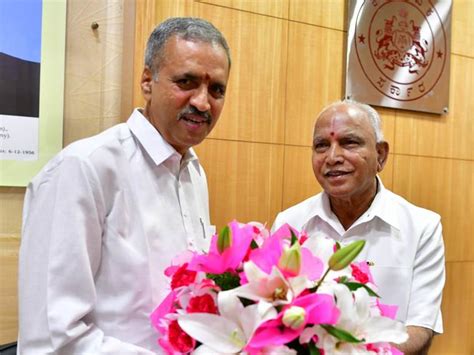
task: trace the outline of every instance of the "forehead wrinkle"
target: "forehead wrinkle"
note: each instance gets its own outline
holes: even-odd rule
[[[332,106],[328,108],[320,114],[316,121],[313,133],[313,137],[315,137],[316,133],[322,129],[325,129],[329,127],[331,135],[345,132],[349,131],[358,136],[364,135],[363,132],[369,129],[375,140],[375,132],[367,114],[358,107],[348,104],[339,104],[341,105]],[[330,120],[329,124],[323,121],[326,120]],[[321,125],[325,125],[322,128]],[[340,129],[342,125],[343,129]]]

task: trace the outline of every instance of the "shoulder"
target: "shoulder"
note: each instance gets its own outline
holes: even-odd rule
[[[76,169],[82,170],[86,173],[96,171],[94,174],[100,173],[100,168],[114,165],[119,158],[125,153],[125,147],[128,143],[133,141],[132,135],[126,124],[121,123],[108,129],[97,135],[82,139],[72,143],[66,147],[50,160],[34,178],[30,185],[39,185],[48,181],[55,175],[62,171],[67,170],[71,173]]]
[[[92,159],[95,155],[107,154],[108,151],[113,151],[121,148],[126,141],[132,139],[132,134],[125,123],[121,123],[110,128],[94,136],[82,139],[70,144],[61,152],[62,157],[76,157],[80,159]]]
[[[392,209],[392,213],[398,218],[401,224],[405,224],[408,222],[419,228],[425,228],[430,225],[436,225],[440,223],[441,217],[438,213],[416,205],[410,202],[401,196],[396,194],[389,190],[384,189],[384,198],[387,204],[387,208]]]
[[[273,225],[273,229],[278,228],[285,223],[287,223],[293,227],[298,229],[302,227],[308,220],[312,216],[318,213],[320,209],[322,197],[322,193],[318,194],[308,198],[297,204],[292,206],[278,214]]]

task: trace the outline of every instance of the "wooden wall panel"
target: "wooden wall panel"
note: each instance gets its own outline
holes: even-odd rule
[[[434,211],[442,216],[443,232],[446,250],[446,257],[448,261],[473,261],[474,245],[473,241],[474,229],[472,222],[474,218],[474,161],[469,161],[396,155],[395,159],[394,172],[394,192],[404,197],[414,204]]]
[[[341,30],[346,29],[345,13],[346,9],[345,2],[344,0],[328,0],[324,1],[304,0],[290,0],[290,20],[301,22],[323,27]]]
[[[289,0],[276,0],[266,1],[244,0],[197,0],[197,1],[214,5],[222,6],[235,9],[242,10],[254,13],[276,17],[281,18],[288,18],[288,6]]]
[[[321,188],[314,175],[312,167],[312,151],[311,147],[285,146],[285,152],[284,167],[283,172],[284,176],[283,191],[283,199],[282,210],[300,202],[321,191]]]
[[[123,7],[120,1],[70,1],[68,5],[66,54],[65,92],[67,96],[64,108],[64,144],[66,145],[78,139],[98,133],[110,126],[121,121],[122,75],[123,27]],[[93,31],[90,26],[94,20],[100,25],[97,30]]]
[[[285,132],[285,143],[293,145],[311,145],[312,131],[314,121],[317,115],[324,106],[343,97],[343,50],[344,36],[343,32],[297,23],[290,23],[290,29],[288,55],[288,75],[286,79],[287,84],[286,99],[286,114],[287,120]]]
[[[211,222],[220,228],[235,218],[241,222],[256,221],[271,224],[276,214],[281,209],[283,174],[283,146],[279,145],[241,142],[207,139],[201,145],[197,146],[196,150],[207,173],[210,195]]]
[[[431,114],[416,113],[409,111],[398,111],[396,122],[397,127],[395,141],[394,152],[398,153],[474,160],[474,151],[472,142],[474,135],[474,121],[471,114],[474,110],[474,58],[469,58],[451,55],[450,105],[450,111],[448,115],[442,116]]]
[[[474,24],[473,20],[474,16],[474,1],[470,0],[453,0],[452,26],[451,47],[452,53],[471,57],[472,59],[474,56]]]
[[[17,279],[18,247],[19,249],[19,237],[0,236],[0,260],[1,264],[0,271],[0,293],[1,297],[0,308],[0,344],[16,341],[17,337]]]
[[[470,355],[474,354],[474,293],[474,262],[448,262],[446,268],[446,283],[443,295],[442,310],[444,326],[444,334],[435,337],[430,355]]]
[[[396,114],[396,110],[387,108],[375,107],[380,116],[382,124],[382,131],[384,136],[384,140],[389,143],[389,152],[392,153],[393,151],[393,146],[395,142],[395,132]]]
[[[19,236],[21,229],[21,222],[23,203],[25,188],[19,187],[0,187],[0,193],[2,197],[0,205],[0,225],[1,227],[0,238],[4,235],[8,236],[15,235]]]
[[[222,115],[224,119],[216,126],[210,137],[214,138],[275,143],[283,143],[284,137],[284,123],[285,103],[283,99],[285,91],[285,81],[281,79],[286,77],[286,57],[288,36],[287,23],[283,20],[230,9],[206,5],[202,5],[198,9],[197,15],[204,17],[212,21],[225,35],[229,43],[231,50],[233,61],[228,87],[226,103]]]
[[[21,223],[23,203],[23,199],[25,188],[17,187],[0,187],[1,202],[0,205],[0,304],[0,344],[12,342],[17,339],[17,276],[18,250],[20,242]]]

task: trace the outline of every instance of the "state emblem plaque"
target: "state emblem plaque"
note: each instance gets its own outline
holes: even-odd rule
[[[348,41],[345,97],[374,105],[436,113],[447,113],[449,98],[450,40],[451,12],[451,0],[351,0],[349,7]]]

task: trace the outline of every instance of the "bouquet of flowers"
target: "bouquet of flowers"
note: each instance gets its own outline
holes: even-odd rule
[[[408,337],[404,325],[395,320],[396,306],[383,305],[378,298],[368,262],[353,262],[364,246],[365,241],[361,240],[343,247],[327,239],[311,238],[285,224],[272,234],[264,226],[257,223],[242,224],[234,221],[213,237],[209,253],[188,252],[177,257],[171,266],[164,271],[171,280],[171,291],[151,315],[151,321],[159,333],[158,343],[169,354],[344,354],[401,354],[391,343],[404,343]]]

